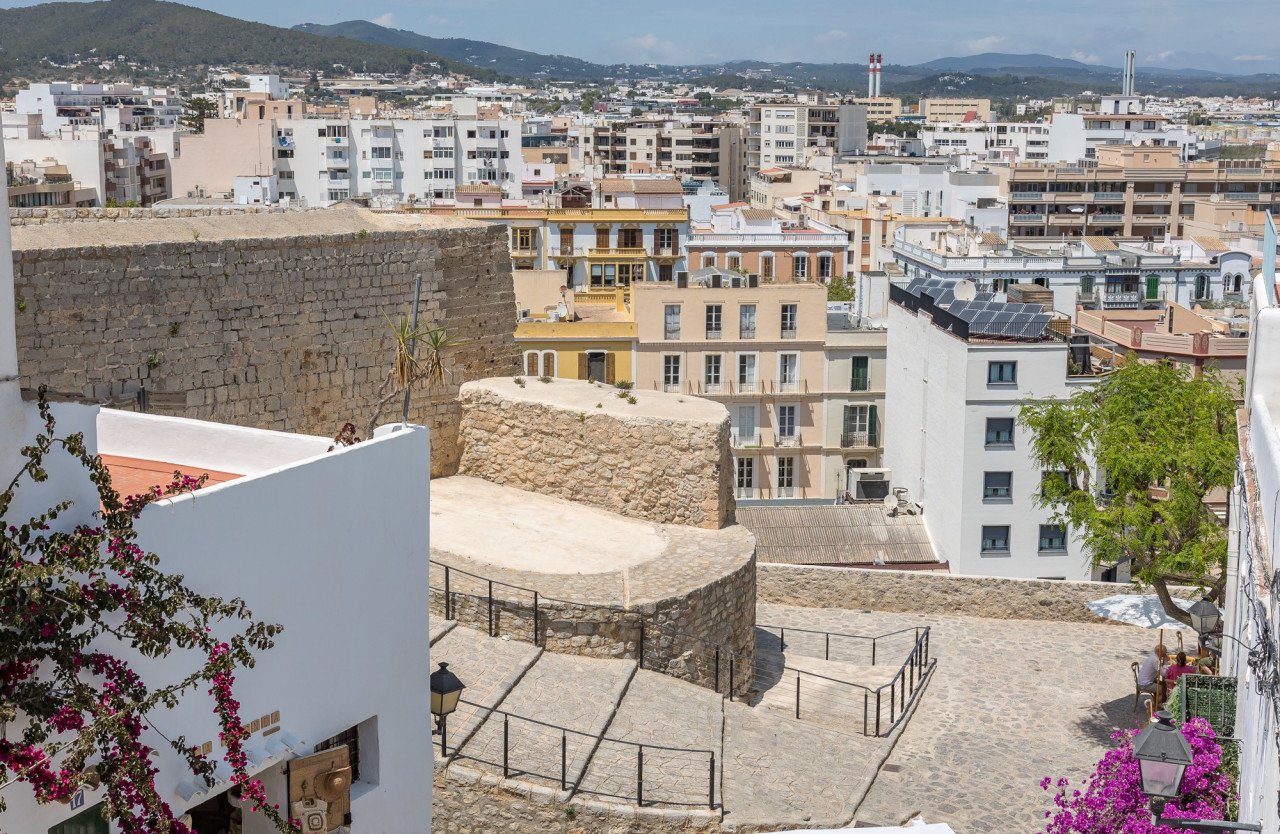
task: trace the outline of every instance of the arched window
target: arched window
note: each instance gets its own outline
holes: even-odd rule
[[[525,363],[525,376],[537,377],[542,375],[541,366],[541,354],[536,351],[526,351],[524,359]]]
[[[775,274],[774,268],[775,260],[774,256],[772,252],[765,252],[760,255],[759,264],[759,274],[761,278],[773,278]]]
[[[712,267],[716,266],[716,253],[704,252],[702,255],[702,260],[701,264],[702,268]]]

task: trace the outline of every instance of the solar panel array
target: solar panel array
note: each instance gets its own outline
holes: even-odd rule
[[[953,290],[956,282],[933,278],[914,278],[907,287],[907,291],[918,297],[923,294],[932,298],[936,306],[945,308],[949,313],[966,322],[971,335],[1001,336],[1032,339],[1041,338],[1052,317],[1050,313],[1045,313],[1042,305],[996,301],[992,293],[977,293],[973,300],[956,300]]]

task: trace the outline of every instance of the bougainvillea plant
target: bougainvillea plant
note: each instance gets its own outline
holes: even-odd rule
[[[22,452],[24,462],[8,481],[0,481],[0,625],[0,720],[6,722],[0,744],[0,788],[21,783],[32,789],[37,802],[67,802],[79,789],[102,790],[103,814],[129,834],[164,832],[189,833],[157,790],[153,749],[144,739],[150,732],[176,750],[195,777],[213,787],[215,761],[201,755],[184,736],[166,737],[152,720],[187,698],[210,696],[232,782],[246,805],[268,817],[279,831],[300,830],[268,801],[261,782],[247,776],[243,744],[249,735],[240,719],[232,688],[236,669],[253,667],[256,654],[271,648],[281,626],[256,622],[243,601],[200,594],[184,585],[182,577],[163,572],[159,557],[138,547],[134,523],[149,503],[200,488],[204,481],[175,473],[172,483],[122,500],[101,458],[89,452],[81,433],[59,438],[42,389],[38,406],[45,428]],[[47,463],[64,454],[79,462],[98,493],[100,507],[93,515],[79,508],[77,515],[91,522],[72,523],[70,501],[61,502],[32,519],[11,518],[18,490],[48,480]],[[159,658],[174,655],[174,669],[197,668],[175,681],[144,680],[127,658]]]
[[[1046,834],[1175,834],[1179,829],[1154,824],[1147,797],[1142,793],[1139,765],[1134,755],[1133,740],[1139,730],[1117,732],[1113,737],[1121,741],[1120,746],[1106,754],[1081,789],[1071,790],[1069,780],[1045,778],[1041,784],[1043,788],[1056,791],[1054,799],[1056,810],[1046,811]],[[1236,786],[1222,759],[1222,753],[1209,722],[1196,718],[1186,722],[1179,728],[1193,749],[1193,762],[1185,771],[1180,798],[1167,804],[1162,812],[1163,818],[1204,819],[1223,819],[1229,803],[1234,797]]]

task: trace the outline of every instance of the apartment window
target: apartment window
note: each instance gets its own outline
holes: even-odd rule
[[[768,255],[762,255],[759,260],[760,277],[765,278],[774,278],[774,256],[770,254]]]
[[[779,497],[793,497],[795,485],[795,464],[796,458],[787,456],[777,458],[777,485]]]
[[[828,254],[820,254],[818,257],[818,275],[819,279],[831,279],[833,272],[833,263],[834,259],[832,255]]]
[[[512,230],[512,237],[513,249],[517,251],[531,251],[537,248],[536,239],[536,230],[529,228],[516,228]]]
[[[1009,541],[1010,527],[1006,525],[989,526],[984,524],[981,529],[982,540],[981,545],[981,554],[1004,555],[1009,554]]]
[[[998,361],[993,361],[988,363],[988,384],[1016,384],[1016,362]]]
[[[665,355],[663,358],[663,381],[665,389],[671,391],[678,391],[681,383],[681,355]]]
[[[792,273],[794,278],[799,279],[807,279],[808,275],[808,256],[804,253],[795,253],[792,257]]]
[[[863,447],[878,447],[877,410],[876,406],[858,405],[845,405],[843,413],[843,429],[841,443],[842,448]]]
[[[756,304],[742,304],[740,307],[740,331],[739,338],[744,340],[756,338]]]
[[[797,332],[797,304],[782,304],[780,314],[781,338],[786,339],[792,339],[796,338]]]
[[[1145,290],[1145,298],[1150,300],[1159,298],[1160,280],[1158,275],[1150,275],[1146,277]]]
[[[1061,552],[1066,550],[1066,530],[1060,525],[1039,525],[1039,552]]]
[[[754,458],[737,458],[735,462],[736,470],[736,486],[740,498],[753,494],[755,485],[754,468]]]
[[[739,271],[741,268],[741,255],[734,253],[726,255],[726,268],[731,271]]]
[[[680,305],[665,305],[664,312],[664,338],[668,340],[680,339],[681,335],[681,309]]]
[[[373,147],[371,150],[371,159],[392,159],[392,149],[389,147]]]
[[[986,424],[986,435],[985,446],[990,447],[996,447],[1013,446],[1014,418],[988,418]]]
[[[468,130],[466,133],[466,137],[472,139],[476,139],[476,130]]]
[[[1195,287],[1195,299],[1203,299],[1207,297],[1208,291],[1208,277],[1203,274],[1198,274],[1196,278]]]
[[[713,386],[717,389],[722,385],[722,355],[718,354],[707,354],[704,359],[704,384],[710,388]]]
[[[1080,292],[1082,296],[1090,296],[1094,293],[1095,283],[1095,277],[1087,275],[1081,278]]]
[[[738,367],[737,380],[740,391],[755,391],[758,381],[758,358],[756,354],[738,354]]]
[[[785,439],[793,439],[796,435],[796,418],[797,406],[793,405],[778,405],[776,408],[777,424],[777,435],[780,440]]]
[[[677,243],[676,230],[669,228],[659,228],[654,230],[654,244],[656,249],[660,250],[670,250],[674,251],[677,247]]]
[[[716,255],[713,253],[702,253],[701,260],[702,268],[713,267],[716,265]]]
[[[722,338],[722,305],[717,304],[706,306],[706,338],[709,340]]]
[[[1011,488],[1012,472],[985,472],[984,477],[983,501],[1008,502],[1012,500]]]
[[[869,357],[863,356],[855,356],[851,358],[852,367],[851,380],[851,391],[866,391],[870,390],[869,378]]]
[[[778,353],[778,378],[780,390],[786,392],[797,391],[799,384],[799,353]]]

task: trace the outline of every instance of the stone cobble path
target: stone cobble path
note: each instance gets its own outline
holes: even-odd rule
[[[566,786],[576,785],[583,776],[598,739],[603,734],[636,669],[635,662],[592,659],[544,652],[499,706],[502,712],[533,721],[510,718],[508,756],[511,778],[560,788],[563,729]],[[459,759],[486,772],[501,774],[503,765],[503,715],[495,712],[460,750]]]
[[[653,672],[638,670],[585,775],[579,790],[606,799],[635,803],[637,797],[638,745],[657,745],[645,749],[643,796],[645,806],[672,807],[708,807],[711,776],[708,752],[715,755],[714,801],[719,806],[723,716],[723,698],[703,688]],[[673,747],[686,748],[682,750],[658,749]]]
[[[1113,730],[1135,726],[1131,664],[1156,642],[1155,633],[1118,625],[860,612],[760,604],[761,622],[854,633],[929,625],[931,653],[939,665],[912,718],[856,814],[856,821],[890,826],[919,813],[926,821],[949,823],[958,834],[998,834],[1043,831],[1044,811],[1052,805],[1052,797],[1038,786],[1044,775],[1082,780],[1113,743],[1109,736]]]

